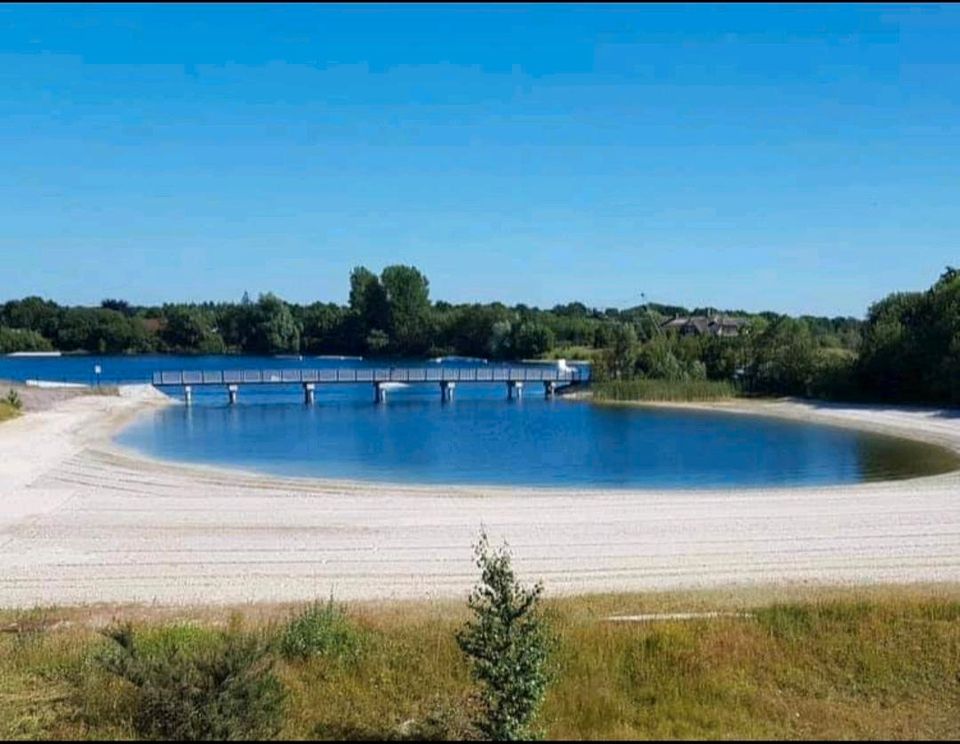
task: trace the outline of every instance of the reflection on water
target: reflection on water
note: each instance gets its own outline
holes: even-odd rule
[[[295,390],[264,405],[255,393],[241,394],[241,406],[224,406],[224,396],[211,395],[193,407],[173,406],[121,433],[120,441],[152,455],[170,459],[242,467],[276,474],[398,482],[626,488],[737,487],[838,484],[945,472],[957,466],[957,458],[942,449],[908,441],[801,423],[712,413],[604,407],[562,400],[548,401],[530,392],[524,400],[508,402],[501,386],[461,386],[454,401],[444,406],[432,386],[392,391],[386,405],[373,405],[368,387],[319,391],[315,407],[295,402]]]

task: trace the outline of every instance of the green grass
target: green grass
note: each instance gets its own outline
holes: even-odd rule
[[[732,383],[724,381],[686,381],[682,382],[652,379],[639,379],[637,380],[617,380],[593,383],[592,386],[594,399],[600,401],[624,402],[635,401],[669,402],[673,401],[686,402],[706,401],[732,398],[738,393]]]
[[[20,411],[14,406],[4,400],[0,400],[0,422],[14,418],[20,415]]]
[[[952,738],[960,735],[960,587],[817,589],[586,596],[548,600],[547,609],[559,639],[556,683],[550,688],[539,723],[548,736],[558,738],[740,738]],[[459,736],[465,731],[473,687],[453,635],[468,615],[462,603],[350,604],[334,617],[322,606],[301,608],[305,634],[322,653],[280,657],[276,670],[288,693],[281,736],[292,738]],[[113,738],[133,736],[133,695],[129,684],[106,673],[95,661],[109,642],[94,629],[113,617],[131,619],[152,653],[176,646],[200,650],[225,627],[279,639],[292,628],[290,609],[246,606],[241,613],[214,609],[175,612],[138,608],[51,610],[41,613],[0,613],[0,628],[23,631],[0,633],[0,738]],[[744,610],[745,617],[645,623],[613,623],[604,619],[610,615],[709,610]],[[350,654],[333,653],[348,636]]]
[[[554,348],[542,355],[542,359],[556,360],[556,359],[577,360],[593,360],[600,352],[596,347],[577,345],[571,345]]]

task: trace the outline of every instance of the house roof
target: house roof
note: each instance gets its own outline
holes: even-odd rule
[[[686,327],[693,327],[700,333],[706,333],[713,329],[738,329],[746,323],[745,319],[722,316],[692,316],[688,317],[678,316],[661,324],[661,328],[666,329],[680,329]]]

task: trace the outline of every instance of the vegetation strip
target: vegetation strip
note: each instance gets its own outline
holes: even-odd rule
[[[348,306],[323,301],[299,306],[268,293],[253,301],[246,296],[238,303],[165,304],[159,307],[139,307],[120,300],[104,300],[100,307],[64,307],[38,297],[10,300],[0,307],[0,353],[57,351],[105,354],[161,352],[166,353],[383,356],[417,358],[453,355],[504,360],[524,358],[578,358],[593,362],[596,380],[645,381],[646,385],[609,391],[617,399],[700,400],[733,394],[787,395],[835,399],[960,405],[960,271],[949,267],[928,291],[891,294],[869,308],[866,320],[727,311],[647,303],[623,310],[590,308],[576,301],[544,310],[521,304],[509,307],[501,303],[455,305],[430,299],[428,280],[415,266],[387,266],[379,276],[362,266],[351,272]]]

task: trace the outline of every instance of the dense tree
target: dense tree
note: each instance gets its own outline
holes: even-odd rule
[[[252,307],[252,324],[251,331],[245,342],[245,351],[261,354],[299,353],[301,328],[292,313],[289,305],[272,293],[268,293],[260,296],[258,302]]]
[[[226,349],[223,339],[215,329],[215,322],[212,313],[196,306],[178,305],[164,306],[164,321],[159,332],[160,338],[167,348],[180,353],[191,352],[206,354],[222,354]]]
[[[291,353],[414,356],[455,354],[499,360],[541,356],[550,353],[593,357],[595,374],[622,379],[638,376],[676,380],[738,380],[755,393],[850,397],[940,403],[960,403],[960,271],[949,267],[928,291],[893,294],[870,307],[866,323],[850,317],[787,317],[774,313],[720,312],[746,318],[746,326],[739,337],[685,336],[661,330],[665,319],[691,313],[686,308],[652,303],[624,309],[595,309],[575,301],[545,310],[529,305],[431,303],[427,278],[413,266],[387,266],[379,277],[364,266],[351,271],[349,305],[319,302],[294,306],[271,294],[234,302],[135,307],[122,300],[104,300],[99,307],[63,307],[36,295],[0,304],[0,352],[57,350],[102,353],[137,353],[157,350],[186,353]]]
[[[346,353],[354,351],[347,333],[347,313],[343,308],[333,303],[313,303],[300,310],[298,320],[302,327],[301,350],[306,353],[316,354],[329,353]]]
[[[533,321],[524,321],[515,328],[511,344],[513,353],[518,358],[528,358],[537,357],[549,351],[553,348],[555,341],[554,333],[546,325]]]
[[[894,293],[870,307],[864,330],[857,370],[863,387],[877,397],[888,399],[960,403],[960,272],[949,266],[941,277],[926,293]]]
[[[5,303],[0,312],[0,325],[12,328],[33,331],[53,340],[56,335],[61,313],[60,309],[54,302],[45,300],[39,297],[32,296],[17,300],[12,300]]]
[[[380,280],[387,303],[387,329],[394,351],[412,354],[421,354],[429,347],[433,333],[432,313],[429,297],[429,282],[415,267],[396,265],[386,267],[382,272]]]
[[[0,354],[7,354],[19,352],[49,351],[53,349],[52,343],[35,331],[23,329],[0,327]]]
[[[753,357],[746,374],[754,391],[788,395],[807,395],[810,391],[817,362],[816,345],[808,325],[798,319],[782,317],[772,323],[761,333],[753,338]]]
[[[104,354],[135,353],[152,351],[155,347],[155,336],[150,335],[139,318],[128,318],[117,311],[100,308],[76,308],[62,314],[56,333],[56,348],[66,351],[80,350]]]
[[[366,339],[372,330],[376,330],[386,333],[389,323],[389,312],[386,293],[378,277],[363,266],[358,266],[351,272],[350,281],[349,308],[355,317],[355,332],[358,338]]]
[[[638,338],[634,327],[630,324],[617,322],[612,325],[610,329],[609,343],[602,353],[599,368],[600,376],[612,379],[624,379],[632,377],[636,371],[637,356],[639,352]]]

